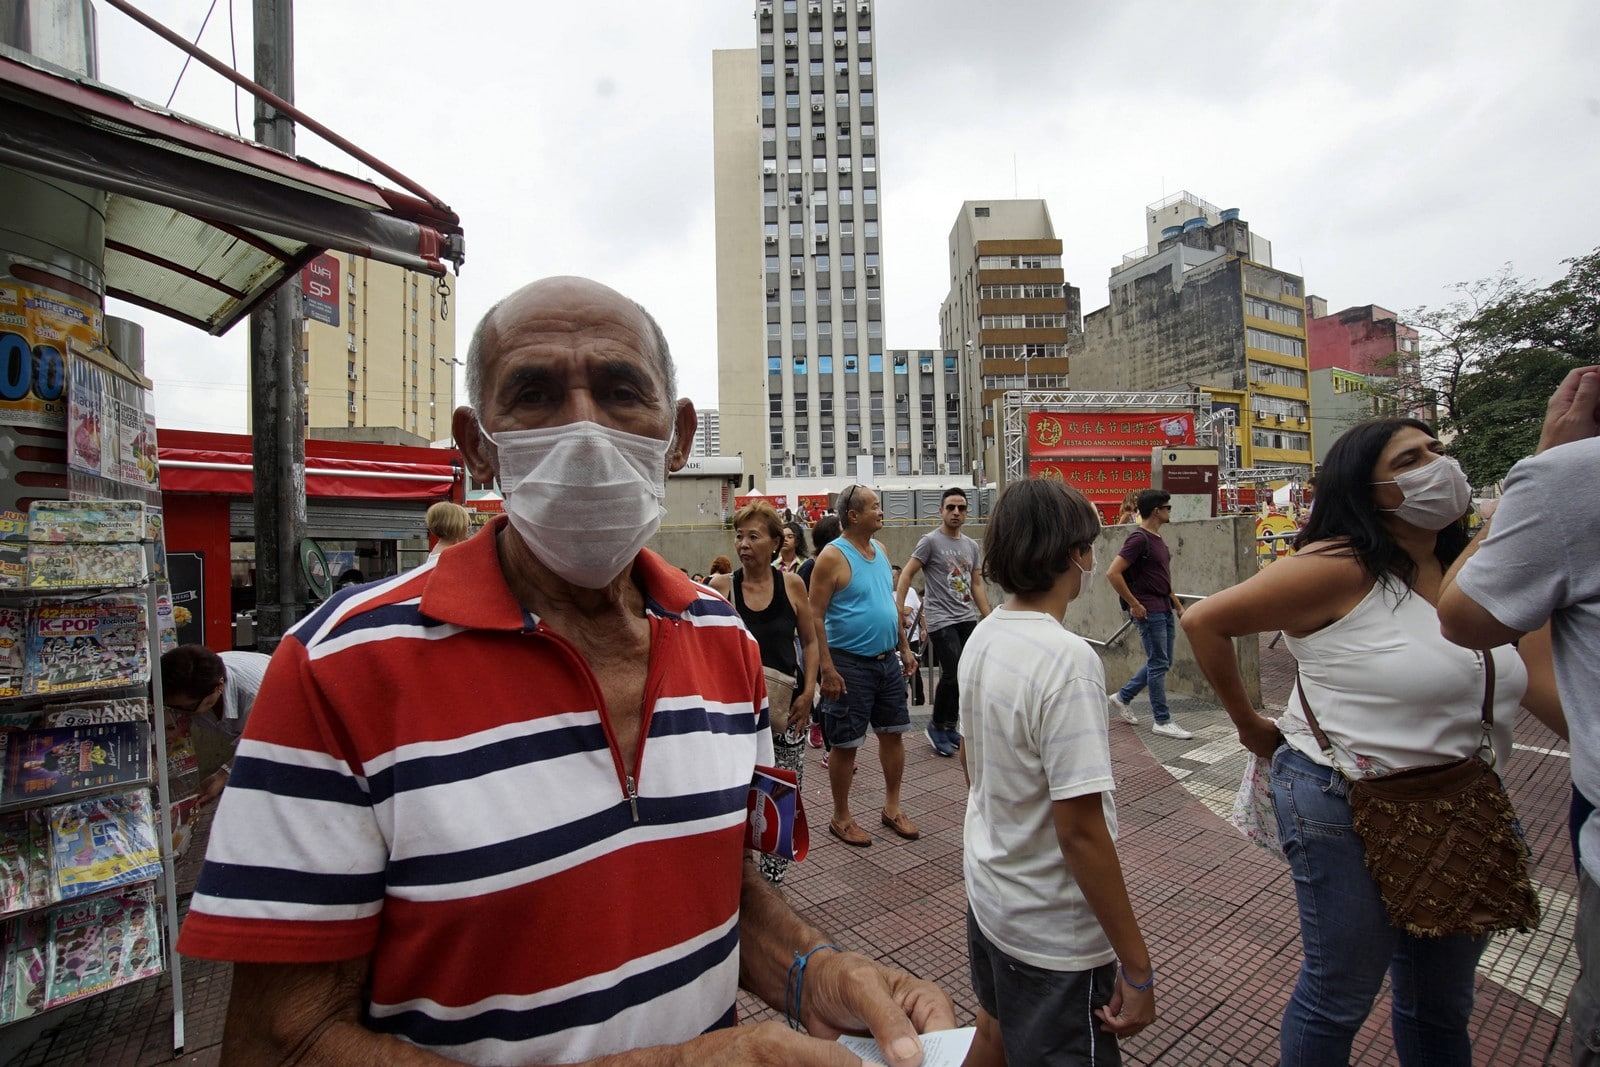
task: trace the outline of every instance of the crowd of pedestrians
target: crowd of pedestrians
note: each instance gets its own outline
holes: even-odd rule
[[[628,298],[586,279],[550,278],[495,304],[473,334],[455,435],[474,478],[502,486],[506,516],[409,573],[342,591],[294,629],[271,660],[233,758],[179,951],[236,962],[223,1062],[844,1064],[840,1033],[871,1033],[886,1064],[921,1064],[921,1035],[955,1026],[952,1000],[931,982],[840,946],[793,911],[778,888],[791,855],[806,735],[827,746],[829,848],[921,835],[900,796],[922,634],[940,669],[926,736],[937,755],[960,760],[969,784],[964,836],[969,972],[980,1010],[966,1065],[1120,1063],[1117,1042],[1155,1019],[1160,988],[1118,856],[1108,729],[1148,687],[1155,733],[1182,739],[1163,687],[1180,625],[1245,748],[1263,762],[1275,843],[1293,873],[1305,959],[1281,1029],[1284,1064],[1343,1064],[1387,974],[1400,1063],[1469,1064],[1473,974],[1485,934],[1426,936],[1396,921],[1353,827],[1352,791],[1397,769],[1510,751],[1509,726],[1520,704],[1572,739],[1574,848],[1582,867],[1574,1063],[1600,1064],[1589,1043],[1600,1030],[1600,828],[1592,801],[1600,798],[1600,539],[1586,513],[1600,486],[1600,367],[1575,372],[1552,399],[1538,454],[1513,469],[1492,528],[1468,543],[1466,479],[1425,423],[1380,418],[1348,430],[1331,450],[1295,554],[1186,610],[1174,590],[1166,494],[1150,491],[1128,500],[1136,523],[1107,567],[1095,555],[1101,519],[1076,489],[1034,479],[1007,486],[988,517],[982,546],[965,532],[967,492],[945,492],[938,522],[903,562],[889,559],[878,492],[850,484],[813,525],[756,501],[734,515],[734,553],[692,580],[643,546],[660,525],[667,473],[684,465],[697,421],[656,321]],[[1145,660],[1122,688],[1109,691],[1099,655],[1070,629],[1075,607],[1103,573],[1139,630]],[[1287,712],[1271,721],[1247,699],[1232,640],[1282,629],[1301,668]],[[867,735],[874,735],[885,798],[876,820],[858,818],[850,797]],[[783,1010],[788,1024],[737,1025],[738,987]],[[758,780],[777,782],[772,820],[747,818]],[[197,699],[221,699],[227,688],[208,675],[190,688]]]

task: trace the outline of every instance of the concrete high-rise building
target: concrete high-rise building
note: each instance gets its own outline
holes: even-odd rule
[[[303,321],[301,340],[307,386],[306,423],[307,428],[397,428],[429,442],[449,438],[457,397],[453,372],[459,364],[455,347],[456,278],[442,279],[352,255],[326,253],[315,258],[302,273]]]
[[[1243,468],[1311,468],[1313,455],[1306,331],[1306,298],[1302,277],[1273,268],[1271,244],[1253,233],[1236,209],[1221,210],[1190,193],[1183,191],[1146,208],[1149,244],[1125,256],[1109,277],[1110,305],[1084,316],[1084,344],[1071,363],[1074,390],[1137,390],[1197,387],[1212,394],[1214,407],[1234,409],[1235,429],[1230,458]]]
[[[698,422],[691,452],[694,456],[721,456],[720,425],[720,414],[717,408],[697,410]]]
[[[1069,349],[1082,331],[1080,290],[1065,281],[1061,264],[1062,242],[1056,238],[1044,200],[965,201],[949,236],[950,290],[940,310],[941,345],[961,354],[966,403],[961,412],[961,434],[975,460],[995,445],[992,402],[1008,390],[1068,388]],[[982,480],[993,480],[998,472],[984,471]]]
[[[767,492],[820,492],[856,478],[863,467],[873,476],[963,472],[960,444],[949,446],[944,417],[952,399],[959,401],[959,373],[944,373],[945,359],[889,356],[884,333],[874,36],[871,0],[759,0],[755,8],[757,48],[713,53],[713,82],[720,415],[724,455],[739,454]],[[931,453],[925,448],[927,399],[938,421]]]

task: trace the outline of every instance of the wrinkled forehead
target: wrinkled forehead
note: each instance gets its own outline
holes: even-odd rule
[[[560,279],[531,285],[510,296],[497,307],[483,349],[485,385],[492,388],[502,368],[512,362],[537,361],[575,352],[591,358],[637,364],[665,389],[653,328],[637,304],[608,287],[578,279]]]

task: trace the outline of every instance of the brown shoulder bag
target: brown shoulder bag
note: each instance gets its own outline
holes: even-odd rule
[[[1481,739],[1477,753],[1442,764],[1405,768],[1378,776],[1353,778],[1337,765],[1332,746],[1308,705],[1297,672],[1296,685],[1309,727],[1331,763],[1348,781],[1354,829],[1363,842],[1366,865],[1379,889],[1392,923],[1416,936],[1433,937],[1461,933],[1477,935],[1513,929],[1526,932],[1539,924],[1540,904],[1529,877],[1529,852],[1509,799],[1494,768],[1496,754],[1492,743],[1494,666],[1493,654],[1484,652],[1485,687],[1481,715]]]

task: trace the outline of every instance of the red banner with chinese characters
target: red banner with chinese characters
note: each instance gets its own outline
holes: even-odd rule
[[[1063,482],[1080,491],[1109,521],[1115,517],[1126,492],[1151,488],[1151,466],[1149,460],[1063,459],[1036,459],[1029,462],[1029,477]]]
[[[1052,412],[1030,412],[1027,417],[1027,439],[1030,459],[1038,459],[1052,456],[1081,455],[1085,446],[1110,446],[1122,451],[1132,447],[1171,447],[1193,445],[1195,441],[1194,414],[1186,411],[1155,413],[1106,412],[1075,414]]]

